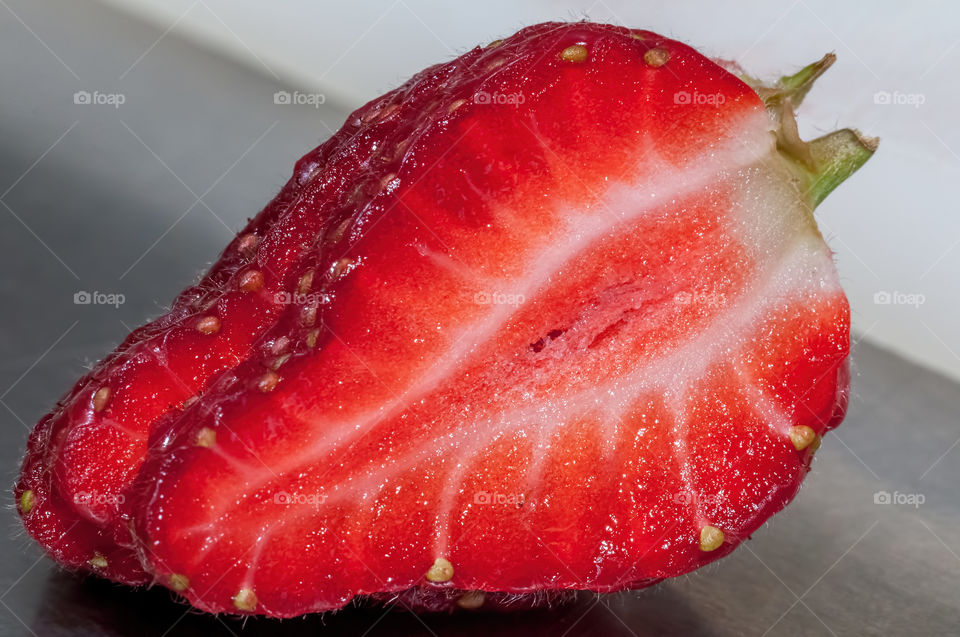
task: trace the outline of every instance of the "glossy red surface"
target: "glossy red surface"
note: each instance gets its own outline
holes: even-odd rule
[[[132,334],[119,351],[95,368],[35,431],[16,496],[30,490],[35,500],[24,516],[27,529],[59,560],[129,584],[156,578],[204,610],[288,616],[340,607],[356,595],[400,593],[409,604],[431,608],[454,604],[465,590],[514,593],[638,587],[697,568],[727,553],[794,496],[813,451],[793,449],[787,431],[801,424],[821,433],[839,422],[845,403],[849,316],[826,246],[798,210],[806,202],[786,200],[762,102],[748,86],[683,44],[646,32],[580,23],[540,25],[431,69],[357,111],[332,139],[300,160],[284,190],[229,247],[201,284],[184,292],[168,315]],[[439,558],[453,565],[449,580],[429,584],[424,577]],[[700,531],[708,525],[724,532],[719,549],[703,551]],[[697,93],[714,100],[679,100]]]

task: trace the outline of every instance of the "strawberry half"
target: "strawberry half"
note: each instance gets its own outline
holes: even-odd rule
[[[283,616],[337,609],[361,594],[429,610],[508,606],[574,590],[612,591],[644,586],[691,571],[727,553],[794,497],[823,433],[840,422],[846,407],[850,311],[812,209],[871,155],[876,143],[846,129],[807,143],[798,138],[793,111],[831,56],[769,87],[655,33],[587,23],[538,25],[422,73],[352,114],[341,131],[298,163],[290,183],[229,248],[200,285],[185,292],[169,314],[134,334],[75,388],[35,430],[16,492],[27,528],[57,560],[124,582],[161,582],[203,610]]]

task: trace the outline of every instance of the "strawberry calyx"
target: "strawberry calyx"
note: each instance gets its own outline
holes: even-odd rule
[[[783,76],[770,86],[744,72],[737,65],[730,63],[723,64],[752,88],[763,101],[776,124],[777,148],[788,161],[797,174],[801,188],[813,208],[820,204],[830,192],[854,173],[870,158],[877,149],[878,139],[862,135],[858,130],[846,128],[832,132],[808,142],[800,139],[795,112],[817,79],[836,62],[836,54],[828,53],[821,59],[804,67],[794,74]]]
[[[773,86],[767,86],[749,77],[745,81],[757,92],[768,108],[774,108],[778,104],[788,101],[798,107],[817,79],[825,73],[836,61],[836,54],[828,53],[818,61],[803,67],[800,71],[788,76],[782,76]]]
[[[860,168],[876,151],[879,138],[863,136],[857,129],[844,128],[815,139],[807,144],[814,163],[809,190],[814,206],[819,205],[828,194]]]

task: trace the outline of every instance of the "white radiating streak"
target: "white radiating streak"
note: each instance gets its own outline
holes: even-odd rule
[[[628,224],[666,202],[690,196],[714,185],[720,178],[762,161],[770,161],[769,153],[775,153],[771,140],[764,135],[753,143],[744,143],[744,139],[757,138],[756,121],[743,121],[741,137],[723,149],[714,148],[690,163],[699,169],[678,171],[668,162],[653,160],[651,164],[660,168],[639,184],[612,183],[595,211],[572,210],[556,217],[570,221],[559,237],[545,238],[522,278],[512,281],[502,281],[500,287],[530,300],[554,279],[564,266],[619,227]],[[326,436],[273,468],[276,474],[283,474],[313,465],[336,447],[343,448],[369,432],[370,427],[390,419],[431,391],[448,378],[487,342],[494,338],[520,309],[518,304],[493,304],[475,321],[465,326],[449,340],[450,346],[436,358],[435,362],[398,395],[387,402],[382,409],[350,427],[341,427],[342,438]],[[326,420],[327,414],[316,413],[317,424]],[[262,479],[268,481],[272,477],[268,472]]]
[[[792,419],[756,381],[750,378],[746,372],[736,365],[734,368],[741,384],[741,392],[757,417],[780,436],[788,437],[790,428],[792,424]]]
[[[350,477],[324,485],[324,505],[351,503],[369,506],[407,473],[428,466],[445,480],[436,512],[434,550],[441,556],[449,545],[453,518],[459,505],[464,479],[498,439],[510,437],[530,448],[523,493],[532,495],[556,449],[553,442],[564,426],[594,415],[607,429],[601,433],[613,454],[623,441],[622,418],[636,399],[647,393],[665,397],[674,411],[673,441],[684,487],[695,495],[690,471],[687,419],[690,407],[689,389],[719,363],[728,362],[748,345],[743,338],[772,310],[798,296],[818,297],[839,286],[828,252],[821,242],[800,240],[780,227],[764,235],[762,268],[749,277],[750,284],[710,324],[661,356],[640,363],[627,374],[554,401],[539,401],[480,420],[463,422],[458,428],[425,438],[413,448],[371,459],[369,465],[351,467]],[[773,160],[765,156],[758,159],[757,148],[738,143],[726,153],[714,149],[695,164],[699,171],[671,172],[669,165],[641,186],[612,185],[603,198],[605,213],[573,211],[558,216],[573,220],[562,233],[541,245],[523,277],[501,283],[501,287],[533,299],[566,265],[622,225],[628,225],[653,207],[697,193],[719,181],[721,175],[730,175]],[[519,309],[515,304],[484,306],[482,314],[450,339],[448,348],[417,378],[379,408],[352,419],[330,420],[331,415],[319,413],[304,425],[324,433],[297,453],[268,469],[229,461],[242,477],[235,495],[257,491],[279,476],[301,475],[336,462],[337,454],[400,414],[403,410],[429,396],[467,365],[472,355],[501,331]],[[423,254],[467,281],[473,276],[453,258],[434,253]],[[767,201],[744,196],[742,216],[777,215],[766,208]],[[756,403],[780,435],[784,420],[770,400]],[[187,532],[205,532],[220,520],[229,519],[230,510],[220,510],[215,520]],[[303,509],[301,513],[285,512],[280,524],[304,515],[323,515],[322,510]],[[451,415],[437,414],[438,423]],[[257,505],[249,501],[235,506]],[[425,424],[423,431],[435,431]],[[698,517],[698,504],[692,499]]]
[[[434,544],[437,550],[446,549],[450,540],[450,525],[463,479],[474,465],[487,456],[487,449],[498,440],[511,437],[530,448],[524,492],[529,497],[534,493],[543,470],[556,449],[552,443],[564,426],[592,416],[619,422],[633,403],[644,395],[662,396],[673,414],[671,434],[682,483],[696,518],[701,516],[689,459],[689,434],[687,421],[693,396],[690,390],[717,366],[729,366],[750,343],[745,338],[771,310],[796,299],[823,294],[825,286],[837,285],[828,253],[823,249],[815,250],[802,241],[777,260],[704,329],[694,333],[690,340],[614,379],[559,398],[526,403],[482,420],[464,422],[457,428],[423,439],[416,446],[385,457],[371,458],[369,465],[357,466],[346,479],[325,485],[324,504],[337,505],[346,502],[364,502],[369,506],[395,481],[419,467],[429,466],[445,474],[445,483],[438,506]],[[749,392],[764,420],[781,436],[790,422],[786,415],[742,373],[740,391]],[[186,534],[205,533],[215,526],[216,520],[184,530]],[[614,439],[605,438],[606,444],[626,444],[619,429]],[[355,432],[357,427],[343,422],[342,428]],[[288,516],[280,522],[297,520],[297,516]],[[303,510],[303,515],[316,515],[316,511]],[[433,432],[434,427],[425,426],[423,430]]]
[[[698,497],[699,492],[695,487],[692,474],[693,465],[690,459],[689,446],[690,438],[688,416],[688,401],[687,394],[684,389],[677,396],[672,396],[666,401],[673,419],[673,423],[669,430],[671,445],[675,452],[675,456],[679,470],[681,484],[684,490],[683,494],[675,494],[675,497],[681,497],[690,510],[692,519],[699,521],[702,517],[701,507]]]
[[[465,263],[448,254],[433,249],[418,242],[416,246],[417,253],[437,264],[437,266],[450,273],[457,279],[463,282],[465,286],[472,287],[481,282],[478,277],[479,273],[476,269],[470,267]]]

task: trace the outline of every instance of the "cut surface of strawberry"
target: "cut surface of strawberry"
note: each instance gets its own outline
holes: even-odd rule
[[[36,428],[16,493],[28,529],[58,560],[126,582],[156,581],[205,611],[286,616],[336,609],[363,594],[424,609],[499,607],[574,590],[611,591],[641,587],[694,570],[728,553],[794,497],[823,434],[843,419],[848,385],[849,308],[812,210],[871,155],[875,144],[846,129],[807,143],[798,138],[792,112],[830,57],[768,87],[732,73],[681,43],[648,32],[588,23],[544,23],[425,71],[352,114],[341,131],[298,163],[292,181],[230,247],[189,302],[183,296],[170,314],[135,333]],[[57,548],[57,534],[72,523],[79,529],[67,552]],[[87,502],[83,492],[114,496]]]

